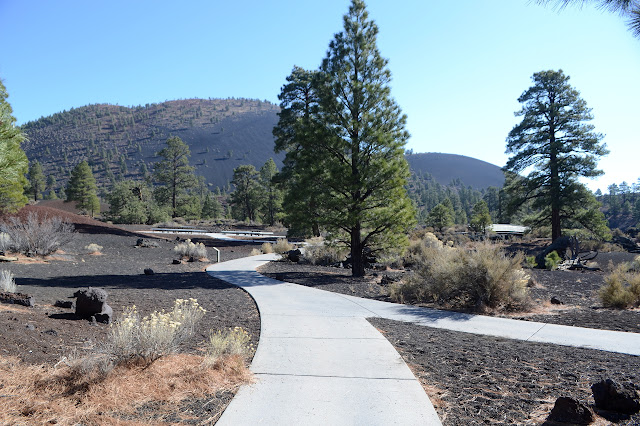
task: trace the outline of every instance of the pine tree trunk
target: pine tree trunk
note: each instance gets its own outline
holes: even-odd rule
[[[363,249],[361,241],[361,230],[359,224],[352,229],[351,236],[351,250],[352,272],[352,276],[357,277],[361,277],[365,275],[364,261],[363,256]]]

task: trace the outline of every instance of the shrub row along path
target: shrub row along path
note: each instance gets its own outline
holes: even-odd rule
[[[255,272],[256,268],[278,256],[264,255],[215,264],[207,269],[215,277],[244,288],[255,299],[261,314],[261,338],[251,369],[258,376],[255,384],[241,389],[221,418],[219,424],[292,424],[303,419],[309,424],[441,424],[430,401],[409,369],[385,338],[367,322],[365,318],[376,317],[411,322],[430,327],[522,340],[588,348],[640,356],[640,334],[601,330],[466,314],[395,304],[334,293],[270,279]]]

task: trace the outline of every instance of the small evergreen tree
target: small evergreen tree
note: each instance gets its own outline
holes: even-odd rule
[[[33,197],[34,201],[37,201],[39,196],[45,187],[45,179],[42,167],[36,159],[29,167],[28,176],[29,186],[30,192]]]
[[[212,195],[211,192],[207,191],[204,200],[202,207],[202,219],[219,219],[222,215],[222,207],[216,196]]]
[[[471,229],[476,232],[480,232],[485,233],[488,226],[490,226],[492,222],[491,217],[487,203],[483,199],[474,205],[471,219],[470,224]]]
[[[446,228],[454,225],[454,213],[449,199],[449,203],[444,202],[437,205],[430,211],[427,217],[426,221],[427,225],[437,229],[441,232]]]
[[[272,226],[274,225],[282,207],[282,192],[278,187],[274,181],[274,178],[278,172],[277,167],[273,159],[271,158],[260,168],[260,182],[264,190],[264,201],[262,210],[263,212],[264,222]]]
[[[262,188],[258,179],[259,174],[253,165],[242,165],[234,169],[232,183],[235,187],[234,191],[230,196],[230,201],[232,208],[232,214],[235,219],[240,221],[244,220],[255,221],[262,202]]]
[[[100,203],[97,194],[97,185],[91,169],[86,161],[82,161],[76,165],[72,171],[67,185],[66,196],[66,201],[76,201],[78,208],[87,212],[94,216],[100,212]]]
[[[186,197],[189,190],[195,187],[197,182],[194,172],[195,168],[189,165],[190,149],[179,137],[170,137],[166,142],[167,146],[156,154],[164,158],[154,165],[154,178],[160,185],[156,193],[160,204],[166,204],[170,205],[173,217],[178,216],[178,208],[182,198]]]

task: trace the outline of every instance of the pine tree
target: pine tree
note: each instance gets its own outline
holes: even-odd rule
[[[158,189],[157,194],[160,204],[170,204],[173,218],[177,216],[179,204],[182,200],[180,199],[187,196],[188,191],[196,186],[197,180],[194,174],[194,167],[189,165],[190,149],[179,137],[171,137],[166,141],[167,147],[155,154],[164,158],[154,165],[154,179],[161,185]]]
[[[274,181],[274,178],[278,172],[277,167],[273,159],[271,157],[261,168],[259,172],[260,178],[260,182],[264,190],[264,200],[262,208],[264,220],[266,224],[273,226],[275,223],[282,207],[282,193]]]
[[[100,212],[100,203],[97,194],[97,189],[96,182],[90,167],[86,161],[82,161],[76,165],[72,171],[67,185],[66,196],[66,201],[76,201],[79,209],[89,212],[93,217]]]
[[[444,200],[446,201],[435,206],[429,213],[426,220],[426,224],[431,227],[435,228],[441,232],[446,228],[454,225],[454,216],[455,216],[452,205],[449,199]]]
[[[471,219],[470,223],[471,229],[477,232],[486,232],[487,227],[492,224],[491,217],[487,203],[483,199],[474,205]]]
[[[527,177],[514,179],[507,187],[511,198],[508,206],[512,212],[518,209],[529,199],[536,213],[528,218],[526,223],[533,227],[550,226],[553,241],[562,235],[562,226],[581,218],[580,225],[591,230],[602,229],[602,224],[597,222],[598,214],[582,212],[585,190],[578,177],[594,177],[603,174],[596,167],[598,158],[608,153],[605,145],[600,143],[602,135],[593,132],[595,126],[583,123],[592,119],[589,109],[577,90],[568,84],[569,77],[561,71],[550,70],[535,73],[532,78],[534,84],[517,99],[524,107],[515,115],[523,117],[522,121],[513,128],[508,136],[506,153],[512,154],[503,170],[516,174],[534,168]],[[586,205],[592,209],[595,205]]]
[[[296,160],[314,160],[317,166],[312,169],[315,173],[309,180],[315,180],[318,186],[319,224],[330,232],[336,240],[351,248],[352,276],[363,276],[365,272],[364,252],[368,248],[373,250],[396,249],[407,243],[406,232],[415,222],[415,213],[404,188],[410,173],[404,155],[404,146],[409,136],[405,129],[406,118],[390,95],[391,74],[387,67],[387,60],[381,57],[376,45],[378,27],[369,19],[363,0],[353,0],[343,20],[345,30],[335,35],[317,77],[312,80],[318,100],[317,113],[310,113],[310,125],[300,128],[298,119],[289,130],[300,135],[294,142],[303,150],[308,150],[306,155],[296,157],[290,149],[286,154],[300,176],[310,176],[302,164],[295,164]]]
[[[28,173],[28,177],[30,192],[34,199],[34,201],[38,201],[38,197],[45,187],[45,179],[42,167],[37,160],[30,165]]]
[[[208,190],[203,201],[202,210],[202,219],[219,219],[222,215],[222,207],[216,196],[212,195]]]
[[[234,169],[232,183],[235,187],[234,191],[230,196],[230,201],[232,208],[232,214],[235,219],[242,221],[247,219],[250,221],[255,221],[257,217],[257,213],[261,206],[262,202],[262,197],[261,195],[262,189],[258,180],[259,176],[258,172],[253,165],[242,165]]]
[[[24,193],[24,188],[27,183],[25,176],[24,176],[28,169],[28,161],[26,156],[20,145],[25,140],[25,136],[15,124],[16,119],[12,115],[12,109],[10,105],[7,101],[8,96],[5,86],[0,79],[0,213],[10,212],[14,212],[18,210],[27,203],[27,199]]]

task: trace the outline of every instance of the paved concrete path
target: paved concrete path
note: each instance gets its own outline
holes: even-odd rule
[[[243,288],[251,294],[259,307],[261,319],[261,337],[251,368],[256,376],[256,383],[241,388],[219,420],[218,425],[397,425],[441,425],[440,421],[428,397],[418,381],[393,347],[365,318],[373,315],[369,310],[338,294],[269,279],[255,272],[256,267],[278,256],[262,255],[212,265],[206,270],[212,275]]]
[[[212,265],[206,270],[212,275],[245,289],[256,300],[261,316],[261,338],[251,368],[258,378],[257,383],[240,390],[219,421],[220,425],[253,424],[342,424],[346,425],[397,424],[440,424],[432,405],[418,382],[391,345],[365,320],[370,316],[410,322],[431,327],[514,339],[588,348],[640,356],[640,334],[583,328],[458,313],[364,299],[269,279],[254,271],[259,266],[279,256],[275,255],[261,255]]]

